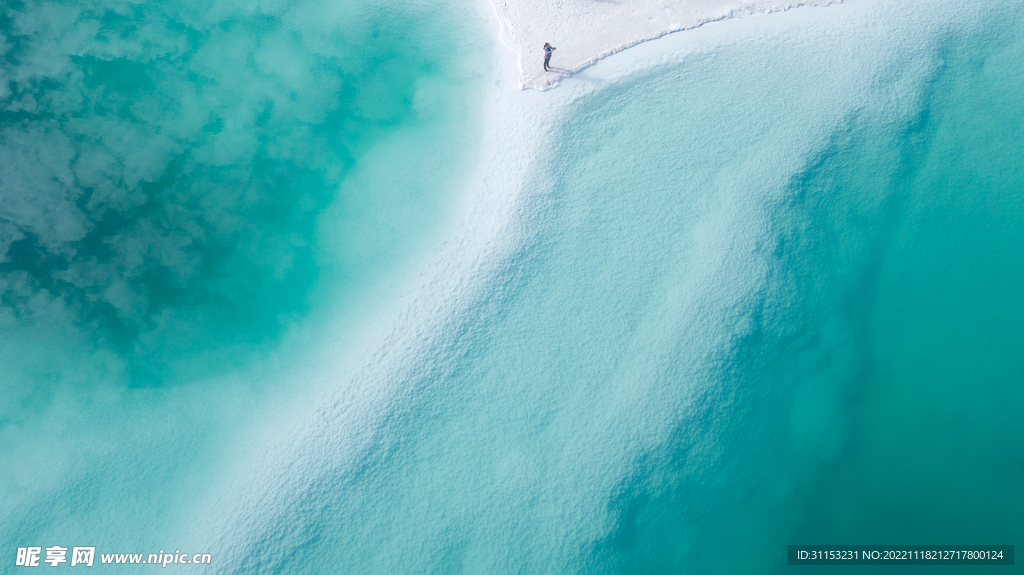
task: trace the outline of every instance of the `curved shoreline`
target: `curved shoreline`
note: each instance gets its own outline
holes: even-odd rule
[[[638,7],[622,5],[614,0],[525,0],[518,2],[503,0],[489,0],[501,24],[500,40],[516,53],[520,90],[530,88],[542,91],[558,86],[561,80],[595,64],[602,59],[642,43],[660,38],[671,33],[694,29],[709,23],[750,16],[780,12],[803,6],[824,6],[843,2],[838,0],[747,1],[739,0],[644,0]],[[542,67],[544,42],[550,42],[558,48],[552,59],[552,72],[545,72]]]

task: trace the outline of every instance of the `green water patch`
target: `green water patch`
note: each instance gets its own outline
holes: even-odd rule
[[[884,57],[860,53],[848,72],[824,65],[797,43],[762,47],[755,69],[748,54],[720,52],[710,67],[702,55],[616,92],[601,102],[601,113],[578,123],[587,155],[598,156],[601,147],[632,151],[622,177],[606,169],[586,190],[587,197],[609,198],[604,182],[628,181],[633,203],[659,188],[640,175],[655,172],[677,189],[658,200],[666,219],[629,236],[638,246],[649,228],[661,233],[722,207],[722,214],[695,230],[725,230],[720,252],[686,261],[698,233],[682,234],[654,252],[678,249],[673,263],[678,269],[718,269],[716,296],[736,298],[720,311],[714,297],[699,299],[699,314],[736,319],[683,323],[694,338],[663,355],[677,363],[654,380],[669,391],[645,419],[672,408],[675,390],[693,390],[689,404],[660,445],[635,457],[635,470],[623,477],[607,502],[616,524],[591,555],[607,573],[773,573],[785,571],[786,544],[1007,544],[1019,538],[1021,499],[1021,366],[1022,202],[1021,76],[1013,70],[1021,55],[1013,20],[981,31],[926,32]],[[669,139],[628,112],[630,105],[646,110],[663,125],[680,124]],[[843,41],[812,48],[834,59]],[[719,349],[705,358],[695,355],[702,342]],[[670,208],[682,197],[694,202],[674,215]],[[701,293],[689,282],[677,280],[678,292]],[[737,205],[760,218],[729,214]],[[705,118],[726,119],[709,130]],[[610,217],[594,228],[615,228]],[[650,264],[628,278],[660,268]],[[659,172],[644,164],[657,157]],[[682,165],[677,176],[663,166]],[[791,152],[772,157],[765,149]]]
[[[866,110],[852,110],[834,124],[827,139],[804,151],[806,163],[776,190],[767,191],[764,198],[742,196],[768,215],[729,230],[729,238],[758,237],[751,248],[715,254],[724,261],[754,260],[741,275],[720,280],[724,294],[734,290],[743,297],[726,308],[738,318],[722,325],[736,331],[719,342],[712,326],[701,334],[721,348],[695,371],[708,379],[667,377],[665,385],[699,390],[690,413],[675,422],[664,444],[644,455],[637,466],[639,471],[623,480],[611,506],[619,519],[616,531],[598,547],[615,559],[613,573],[770,573],[791,535],[789,528],[799,522],[803,491],[814,482],[819,465],[834,460],[847,446],[850,424],[849,405],[870,365],[865,343],[878,263],[904,199],[893,191],[907,186],[928,149],[928,110],[881,111],[869,105]],[[732,185],[759,188],[761,182],[728,174],[709,185],[713,193],[726,195]],[[738,127],[757,134],[763,127],[753,120]],[[816,110],[797,108],[795,114],[813,115]],[[681,346],[676,357],[683,358],[691,350]],[[795,142],[802,130],[789,126]],[[714,266],[707,257],[699,266]],[[696,179],[695,169],[686,176]]]
[[[1024,154],[1024,83],[1018,69],[1024,46],[1019,39],[1019,18],[994,26],[985,36],[950,46],[944,55],[946,69],[928,101],[932,119],[928,148],[906,190],[907,201],[880,266],[869,335],[872,362],[855,404],[856,424],[850,447],[807,497],[817,503],[809,507],[798,540],[827,543],[904,544],[1013,544],[1024,535],[1019,518],[1024,502],[1024,429],[1020,415],[1024,407],[1024,308],[1020,292],[1024,282],[1024,170],[1020,161]],[[991,567],[950,567],[951,572],[991,572]],[[899,568],[875,568],[875,572],[899,572]]]
[[[13,2],[0,15],[0,315],[5,335],[0,341],[5,384],[27,402],[34,382],[112,379],[133,386],[162,386],[213,375],[244,364],[267,350],[329,298],[342,298],[411,247],[417,230],[427,229],[442,191],[429,183],[399,192],[376,189],[368,177],[359,185],[345,185],[367,154],[399,132],[444,137],[461,117],[464,51],[448,45],[447,36],[464,24],[432,6],[337,5],[314,1],[281,3],[185,2],[132,3],[113,0],[89,2]],[[358,258],[323,241],[343,235],[347,225],[360,231]],[[368,203],[376,221],[400,220],[403,233],[360,226]],[[406,146],[407,157],[391,158],[397,167],[430,156],[425,137],[419,148]],[[106,358],[95,371],[79,365],[86,358]],[[386,203],[366,199],[378,192],[388,196]]]

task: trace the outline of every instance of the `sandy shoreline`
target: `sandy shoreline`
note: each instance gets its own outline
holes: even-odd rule
[[[490,0],[502,25],[502,38],[516,53],[520,89],[530,88],[544,90],[558,85],[561,79],[592,65],[600,59],[646,41],[656,39],[670,33],[695,28],[710,22],[781,11],[800,6],[834,4],[842,0],[777,0],[773,1],[715,0],[642,0],[627,4],[617,0]],[[557,48],[551,60],[552,71],[545,72],[543,68],[543,44],[548,41]]]

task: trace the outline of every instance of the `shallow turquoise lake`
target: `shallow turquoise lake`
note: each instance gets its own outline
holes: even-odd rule
[[[0,12],[0,503],[0,543],[12,563],[18,547],[95,545],[98,553],[210,552],[216,573],[783,573],[790,544],[1016,544],[1024,531],[1024,387],[1024,163],[1024,25],[1012,2],[926,8],[878,4],[878,18],[834,8],[662,60],[594,88],[499,97],[503,52],[487,17],[453,3],[18,2]],[[493,131],[494,115],[518,115],[545,131],[526,143]],[[507,210],[499,240],[457,222],[489,221],[490,210]],[[934,571],[1010,573],[1017,567],[934,567]],[[516,195],[509,203],[472,204],[486,193]]]

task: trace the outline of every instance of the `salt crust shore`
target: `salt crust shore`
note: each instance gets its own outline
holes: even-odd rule
[[[781,11],[804,5],[829,5],[843,0],[786,0],[764,1],[722,0],[584,0],[491,0],[502,26],[502,38],[517,54],[520,89],[532,88],[543,91],[559,84],[561,79],[594,64],[598,60],[643,42],[655,39],[670,33],[695,28],[710,22]],[[543,69],[543,46],[546,41],[557,47],[551,59],[551,72]]]
[[[343,317],[308,352],[317,359],[297,368],[290,364],[267,376],[281,392],[243,405],[223,448],[211,449],[192,480],[179,486],[174,516],[161,516],[163,540],[180,543],[180,549],[215,550],[225,573],[280,571],[297,549],[312,545],[350,550],[352,558],[366,557],[367,565],[345,567],[354,572],[438,572],[445,555],[435,550],[459,522],[475,529],[479,540],[463,547],[496,556],[526,549],[546,562],[548,572],[580,570],[602,533],[573,533],[569,522],[559,519],[568,534],[539,531],[526,543],[509,538],[509,526],[521,526],[522,516],[502,516],[493,501],[505,501],[505,485],[477,472],[454,473],[465,454],[453,453],[443,462],[445,488],[401,497],[379,478],[389,469],[412,469],[407,451],[398,449],[428,432],[415,426],[432,405],[463,401],[467,392],[440,387],[474,325],[498,311],[495,293],[516,290],[504,283],[520,263],[517,256],[548,190],[542,174],[551,143],[576,100],[636,75],[735,43],[755,43],[780,37],[814,39],[867,30],[862,58],[872,62],[895,43],[921,41],[902,34],[909,26],[892,26],[915,12],[882,0],[856,0],[833,8],[798,10],[772,17],[711,26],[638,46],[567,80],[563,89],[544,93],[516,90],[517,71],[509,58],[495,57],[480,146],[472,150],[479,165],[466,184],[464,200],[451,211],[451,231],[430,258],[410,267],[391,289],[398,294],[356,326]],[[663,439],[658,429],[647,438],[605,455],[599,465],[577,466],[593,475],[565,493],[565,508],[585,517],[579,524],[598,531],[611,523],[608,497],[622,476],[615,464],[629,462]],[[110,475],[137,465],[119,443],[115,459],[89,462]],[[158,406],[162,413],[175,413],[180,406],[209,404],[180,390]],[[877,68],[843,54],[854,78],[867,78]],[[454,491],[476,495],[475,505],[461,508],[445,498]],[[446,522],[411,521],[437,509],[446,514]],[[19,505],[18,509],[50,509],[53,501],[42,494],[35,505]],[[303,566],[307,572],[338,570],[338,563]],[[138,547],[138,535],[121,533],[123,548]],[[743,236],[735,227],[721,225],[720,237]],[[65,467],[55,467],[54,476],[76,477]],[[142,426],[152,427],[151,420],[132,412]],[[853,92],[843,101],[859,103],[862,95]],[[29,519],[5,516],[5,525]],[[952,13],[950,7],[921,13]],[[420,474],[428,488],[436,485]],[[326,533],[334,525],[341,535]]]
[[[493,481],[477,460],[453,451],[417,477],[414,443],[431,434],[448,435],[445,425],[419,427],[432,405],[464,402],[472,390],[448,388],[452,358],[461,356],[474,329],[501,313],[502,296],[518,289],[509,279],[523,263],[519,256],[550,190],[543,171],[559,126],[581,98],[650,71],[733,45],[771,43],[785,37],[807,43],[856,34],[853,52],[835,53],[849,68],[846,97],[835,99],[835,85],[821,95],[832,111],[811,125],[836,120],[865,101],[864,88],[889,57],[902,58],[900,47],[922,42],[921,36],[906,35],[922,21],[964,20],[965,12],[950,5],[929,12],[926,0],[915,0],[908,6],[885,0],[856,0],[825,9],[796,10],[772,17],[722,23],[635,47],[568,79],[562,89],[546,93],[516,90],[517,72],[510,59],[495,56],[480,147],[473,149],[479,166],[467,182],[464,199],[450,214],[455,223],[433,257],[412,267],[393,289],[403,295],[374,311],[373,318],[359,333],[361,344],[348,349],[339,335],[323,337],[303,370],[281,375],[291,400],[263,402],[236,435],[201,498],[189,492],[191,510],[170,539],[200,549],[216,549],[228,572],[276,572],[313,538],[321,549],[346,550],[348,572],[442,572],[448,567],[446,550],[456,540],[463,557],[484,557],[508,568],[464,572],[523,572],[525,559],[535,559],[535,572],[576,572],[593,565],[593,548],[614,521],[608,495],[621,487],[622,468],[663,440],[668,428],[650,430],[649,421],[636,424],[650,435],[592,452],[560,439],[556,449],[601,457],[573,467],[585,475],[572,477],[572,489],[551,492],[565,497],[556,522],[564,531],[534,530],[525,542],[509,533],[534,527],[522,514],[502,515],[502,503],[517,494],[515,482]],[[750,230],[717,219],[709,229],[709,258],[725,261],[713,247],[751,234]],[[416,494],[401,494],[387,478],[391,474],[419,485]],[[511,452],[532,442],[509,427]],[[338,569],[330,556],[307,571]],[[519,399],[494,395],[500,410]],[[473,532],[476,540],[460,540],[457,525]],[[452,493],[472,495],[460,505]],[[705,289],[717,293],[721,286],[712,281]],[[354,328],[339,323],[338,334]],[[730,306],[727,297],[716,309]]]
[[[183,483],[175,516],[161,516],[166,539],[194,549],[215,549],[224,572],[268,571],[294,548],[310,544],[305,525],[319,526],[323,515],[336,524],[395,528],[417,514],[400,515],[372,506],[394,495],[358,482],[361,476],[375,477],[375,454],[397,440],[396,430],[441,392],[419,381],[447,368],[442,352],[458,349],[465,317],[483,314],[503,270],[516,266],[515,253],[529,231],[525,222],[546,190],[535,178],[561,121],[574,100],[647,70],[727,45],[775,37],[825,37],[848,31],[836,21],[898,23],[904,7],[887,9],[885,0],[859,0],[825,10],[797,10],[775,17],[711,26],[636,47],[568,80],[562,89],[544,94],[515,90],[517,72],[508,58],[495,58],[494,89],[489,95],[482,145],[474,151],[480,166],[467,185],[465,201],[453,210],[452,232],[435,250],[436,256],[410,269],[392,288],[401,295],[373,313],[364,330],[342,322],[310,352],[320,360],[267,375],[268,379],[281,379],[279,394],[245,408],[231,433],[225,432],[226,449],[205,449],[211,454],[190,483]],[[53,466],[54,484],[73,476],[75,482],[105,479],[96,469],[112,474],[138,466],[120,443],[111,460],[91,461],[91,472],[84,480],[68,472],[71,465]],[[597,525],[608,510],[605,484],[596,480],[597,489],[573,491],[572,503]],[[158,408],[165,414],[187,405],[204,405],[203,399],[178,392]],[[501,551],[525,546],[502,539],[512,521],[495,521],[495,547]],[[432,555],[407,538],[393,538],[410,549],[407,554],[428,565]],[[571,45],[556,38],[547,38],[559,48],[552,63],[567,68]],[[17,509],[50,510],[53,501],[43,493],[34,505],[19,505]],[[371,550],[390,533],[379,531],[366,538],[364,550]],[[878,34],[864,39],[870,53],[886,46]],[[468,516],[492,519],[483,506],[466,511]],[[36,518],[4,517],[4,524],[29,523]],[[152,420],[132,412],[140,427],[152,428]],[[428,571],[425,565],[406,562],[403,571]],[[359,344],[350,346],[342,333],[358,332]],[[359,505],[372,509],[373,522],[359,515]],[[124,539],[124,548],[138,547],[137,534]],[[893,42],[917,40],[882,31]],[[486,484],[478,484],[474,493],[491,494]],[[558,545],[560,553],[571,553],[573,545]],[[610,474],[598,476],[611,483],[618,478]],[[561,79],[554,74],[541,90]],[[144,436],[139,443],[160,444]],[[921,13],[953,11],[948,7]],[[919,0],[910,8],[925,8]],[[84,532],[95,533],[95,523]]]
[[[549,191],[536,174],[561,122],[577,100],[640,73],[724,46],[810,30],[821,36],[822,14],[803,10],[738,26],[713,26],[638,47],[568,79],[563,89],[544,94],[516,89],[516,71],[510,60],[494,54],[494,69],[481,129],[485,135],[475,153],[478,167],[467,183],[464,201],[453,208],[453,232],[435,251],[435,257],[413,267],[391,289],[403,295],[374,310],[374,319],[364,326],[338,325],[338,332],[322,337],[311,355],[318,358],[298,372],[280,376],[292,382],[279,387],[294,395],[288,400],[262,402],[235,435],[204,495],[190,497],[198,519],[178,527],[174,540],[217,549],[225,564],[243,564],[247,557],[276,566],[296,543],[288,529],[293,523],[319,524],[321,507],[336,524],[361,525],[359,505],[380,497],[385,487],[364,485],[359,478],[376,468],[382,438],[395,438],[395,428],[408,424],[418,407],[454,391],[434,389],[431,383],[447,374],[446,356],[458,354],[469,318],[493,315],[493,291],[505,291],[502,281],[519,263],[516,255],[530,234],[525,225]],[[408,521],[379,508],[374,511],[380,537]],[[847,3],[841,15],[865,17],[884,0],[859,0]],[[604,507],[580,505],[596,530],[603,524]],[[320,502],[310,508],[304,501],[311,493],[331,494],[347,504]],[[516,548],[490,532],[497,555]],[[343,331],[358,331],[362,342],[347,349]],[[605,493],[580,490],[580,501],[604,500]],[[497,27],[497,16],[482,2],[478,4],[491,13],[482,17]],[[577,549],[568,544],[556,554],[572,555]],[[406,550],[389,548],[388,553],[399,557]],[[429,564],[433,557],[421,553],[416,557]],[[600,476],[614,481],[616,473]],[[380,549],[375,542],[366,551]]]

